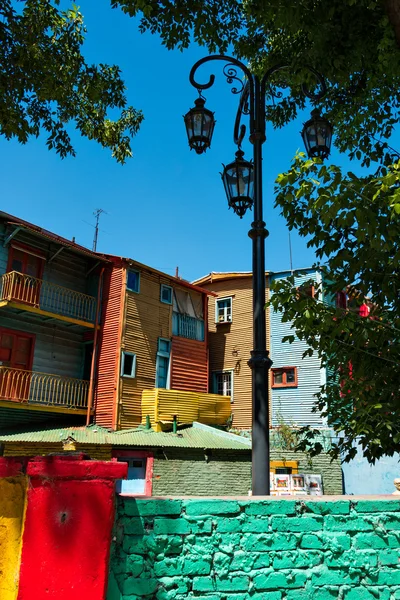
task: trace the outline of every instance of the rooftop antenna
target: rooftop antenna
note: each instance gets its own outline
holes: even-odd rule
[[[96,219],[95,231],[94,235],[93,246],[93,251],[97,250],[98,235],[99,229],[99,223],[100,215],[103,213],[108,214],[103,209],[99,208],[100,209],[96,209],[94,213],[93,213]]]
[[[290,267],[291,273],[293,276],[293,264],[292,253],[291,236],[290,229],[288,232],[289,245],[290,263]]]

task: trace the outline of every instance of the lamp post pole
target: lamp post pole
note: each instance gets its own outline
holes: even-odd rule
[[[232,93],[241,95],[234,128],[234,141],[240,149],[246,133],[246,126],[241,122],[244,115],[249,117],[249,139],[253,146],[253,164],[246,162],[247,170],[246,186],[240,186],[240,173],[243,163],[239,159],[224,169],[223,179],[227,190],[236,186],[236,193],[227,198],[230,206],[242,217],[247,207],[253,204],[249,191],[249,180],[254,186],[254,217],[249,234],[252,241],[253,326],[253,349],[248,363],[252,371],[252,494],[257,496],[270,494],[269,421],[269,370],[272,364],[266,345],[265,293],[266,289],[265,256],[265,240],[268,235],[263,216],[262,165],[262,147],[266,139],[266,88],[274,74],[278,71],[289,68],[289,65],[279,64],[267,71],[261,79],[250,71],[248,67],[235,58],[222,55],[211,55],[200,60],[192,67],[189,78],[192,85],[198,90],[200,97],[196,102],[196,108],[191,110],[184,117],[189,139],[189,145],[199,154],[203,153],[210,145],[215,122],[212,112],[204,108],[205,101],[202,95],[202,91],[211,87],[216,77],[211,75],[208,82],[201,84],[194,79],[198,68],[205,63],[217,60],[225,62],[223,72],[229,84],[233,84]],[[326,88],[322,76],[312,68],[308,67],[316,77],[321,89],[320,93],[311,93],[304,84],[302,88],[306,96],[316,101],[324,95]],[[244,79],[237,76],[237,67],[244,73]],[[247,187],[247,197],[243,192],[243,187]]]

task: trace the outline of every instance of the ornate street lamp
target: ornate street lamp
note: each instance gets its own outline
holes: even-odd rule
[[[320,115],[320,111],[318,109],[314,109],[311,113],[311,118],[303,125],[302,136],[309,158],[319,157],[319,158],[324,159],[328,157],[330,153],[333,129],[331,124],[326,119]]]
[[[234,211],[241,219],[249,208],[250,210],[254,203],[254,174],[253,163],[245,160],[243,151],[238,149],[235,160],[231,163],[224,167],[223,173],[221,175],[228,201],[229,208],[233,208]]]
[[[205,63],[216,60],[225,62],[223,72],[229,84],[236,83],[231,92],[241,95],[234,128],[234,142],[239,149],[233,162],[224,167],[222,177],[229,205],[242,218],[248,208],[254,207],[254,219],[249,233],[253,246],[253,349],[248,363],[252,371],[252,495],[270,495],[269,424],[269,369],[272,364],[266,345],[265,293],[266,289],[265,262],[265,239],[268,235],[263,218],[262,177],[262,146],[266,139],[266,90],[271,95],[271,82],[278,71],[291,69],[291,65],[279,64],[267,70],[261,78],[251,72],[247,66],[235,58],[222,55],[213,55],[201,59],[192,67],[189,78],[190,82],[199,93],[213,85],[216,77],[212,74],[207,82],[199,83],[196,79],[197,70]],[[210,145],[215,123],[214,115],[204,107],[205,100],[200,96],[195,105],[184,117],[190,147],[201,155]],[[333,129],[317,112],[313,111],[311,120],[304,125],[303,137],[309,156],[327,157],[329,153]],[[326,93],[326,85],[321,75],[311,67],[307,67],[315,77],[320,89],[312,92],[303,84],[302,89],[305,95],[315,103]],[[253,162],[245,161],[241,146],[246,133],[246,125],[241,122],[245,115],[249,120],[249,139],[253,146]],[[274,94],[272,89],[272,95],[279,98],[281,93]],[[237,67],[244,75],[238,76]]]
[[[196,154],[203,154],[210,146],[215,124],[214,113],[205,108],[205,98],[200,97],[195,100],[195,105],[184,117],[185,124],[190,148],[195,150]]]

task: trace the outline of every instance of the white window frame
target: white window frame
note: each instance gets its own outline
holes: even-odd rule
[[[232,322],[233,302],[233,298],[234,297],[230,296],[228,297],[216,298],[215,309],[215,320],[216,324],[223,324],[230,323]],[[227,301],[228,299],[230,302],[230,315],[228,315],[228,307],[225,307],[224,312],[224,320],[222,321],[219,320],[218,310],[218,306],[219,302],[223,301]]]
[[[213,393],[218,394],[217,377],[218,375],[229,374],[230,374],[231,382],[231,393],[229,394],[231,399],[231,403],[233,403],[234,393],[234,370],[232,369],[225,369],[227,370],[212,371],[212,383]]]
[[[121,356],[121,369],[120,373],[121,377],[128,378],[132,378],[132,379],[136,377],[136,370],[137,358],[135,353],[124,351],[122,351]],[[124,373],[124,366],[125,356],[133,356],[132,368],[131,373],[130,375]]]
[[[132,292],[135,293],[140,293],[140,279],[141,279],[140,275],[140,271],[139,271],[135,269],[128,269],[126,282],[127,290]],[[136,273],[138,277],[138,283],[137,290],[129,287],[128,285],[129,277],[129,273]]]
[[[161,284],[160,291],[160,301],[163,303],[170,305],[172,305],[173,299],[173,287],[165,284]],[[169,302],[163,299],[163,290],[166,289],[170,290],[171,297]]]
[[[159,358],[168,358],[168,368],[166,382],[166,387],[161,389],[170,389],[170,384],[171,362],[171,340],[167,338],[158,338],[157,348],[156,367],[155,387],[158,388],[158,378]],[[160,342],[168,342],[169,346],[168,352],[160,349]]]

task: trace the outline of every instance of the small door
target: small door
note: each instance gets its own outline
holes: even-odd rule
[[[40,279],[43,271],[43,263],[44,259],[16,248],[11,248],[10,253],[9,266],[8,271],[14,271],[25,276],[14,275],[11,293],[11,298],[28,304],[37,305],[39,304],[40,291],[41,283]]]
[[[24,333],[11,330],[0,329],[0,397],[4,399],[23,401],[28,399],[32,375],[31,371],[33,359],[34,335]]]

